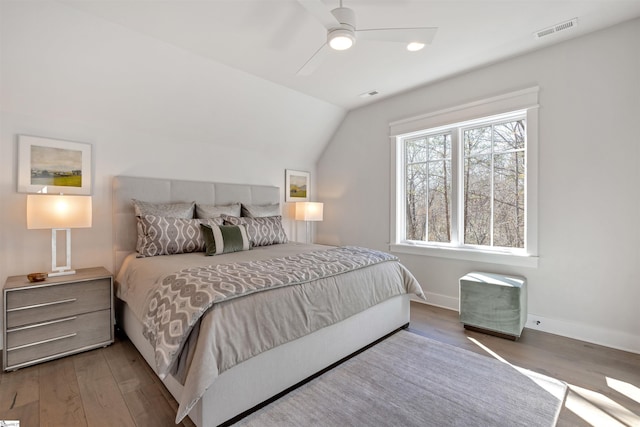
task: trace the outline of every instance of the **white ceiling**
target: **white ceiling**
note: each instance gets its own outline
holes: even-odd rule
[[[355,10],[359,28],[373,28],[426,26],[439,28],[432,44],[421,51],[413,53],[406,51],[402,45],[392,43],[361,41],[348,51],[334,52],[311,76],[299,76],[295,73],[326,40],[326,30],[295,0],[125,0],[64,0],[63,3],[191,52],[347,109],[351,109],[393,94],[480,66],[578,36],[640,16],[640,0],[591,0],[587,1],[535,0],[470,1],[454,0],[441,1],[421,0],[344,0],[344,5]],[[578,27],[540,39],[533,38],[533,32],[578,17]],[[378,90],[379,95],[362,99],[359,94]],[[331,9],[338,6],[339,0],[322,0]]]

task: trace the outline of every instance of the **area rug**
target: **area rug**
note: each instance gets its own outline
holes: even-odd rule
[[[481,426],[555,426],[566,393],[566,384],[552,378],[516,367],[492,358],[432,340],[408,331],[400,331],[395,334],[241,420],[235,425],[255,427],[274,426]]]

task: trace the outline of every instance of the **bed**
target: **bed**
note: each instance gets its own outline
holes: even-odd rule
[[[274,244],[254,246],[255,241],[242,236],[245,245],[250,242],[251,249],[210,256],[200,252],[138,257],[140,225],[132,199],[151,204],[196,202],[198,206],[215,208],[240,205],[248,216],[265,211],[255,219],[248,219],[239,230],[249,230],[254,221],[269,220],[274,208],[280,209],[281,196],[279,187],[119,176],[113,178],[113,216],[114,250],[118,304],[117,322],[179,404],[176,422],[188,415],[197,426],[213,426],[227,423],[256,406],[386,335],[408,324],[410,294],[425,298],[413,276],[394,259],[385,258],[386,254],[359,248],[336,248],[290,242],[277,236]],[[160,333],[150,332],[152,324],[161,323],[163,313],[151,310],[154,299],[166,301],[166,293],[179,279],[188,284],[206,276],[207,280],[223,283],[213,294],[221,299],[198,308],[205,314],[194,321],[191,314],[182,317],[188,319],[166,321],[166,336],[181,331],[172,350],[160,350]],[[366,260],[356,268],[302,280],[296,270],[278,279],[278,284],[262,292],[254,291],[250,283],[263,283],[265,277],[255,278],[261,271],[240,272],[248,286],[234,286],[233,290],[216,275],[234,269],[284,267],[313,265],[309,272],[326,261],[328,268],[350,263],[353,256],[353,263]],[[235,295],[238,287],[248,294]],[[234,215],[223,216],[233,224]]]

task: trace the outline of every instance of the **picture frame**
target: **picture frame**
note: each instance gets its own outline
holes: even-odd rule
[[[18,174],[17,191],[24,193],[39,193],[85,195],[91,195],[92,187],[92,148],[91,144],[24,135],[18,135]]]
[[[310,177],[310,172],[286,169],[285,172],[285,202],[296,202],[309,201]]]

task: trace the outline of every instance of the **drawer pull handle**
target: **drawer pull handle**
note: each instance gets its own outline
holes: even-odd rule
[[[62,336],[49,339],[35,342],[22,345],[10,348],[7,348],[7,352],[17,350],[34,346],[64,339],[71,338],[75,337],[77,334],[75,333],[71,333],[73,334],[69,334]]]
[[[7,309],[7,312],[11,312],[31,309],[44,307],[51,306],[59,304],[69,303],[77,301],[77,299],[75,298],[72,298],[63,300],[44,303],[26,306]]]
[[[36,324],[18,327],[7,329],[7,333],[29,329],[45,326],[63,322],[76,320],[78,316],[71,316],[73,317],[69,317],[50,321],[38,323]]]

